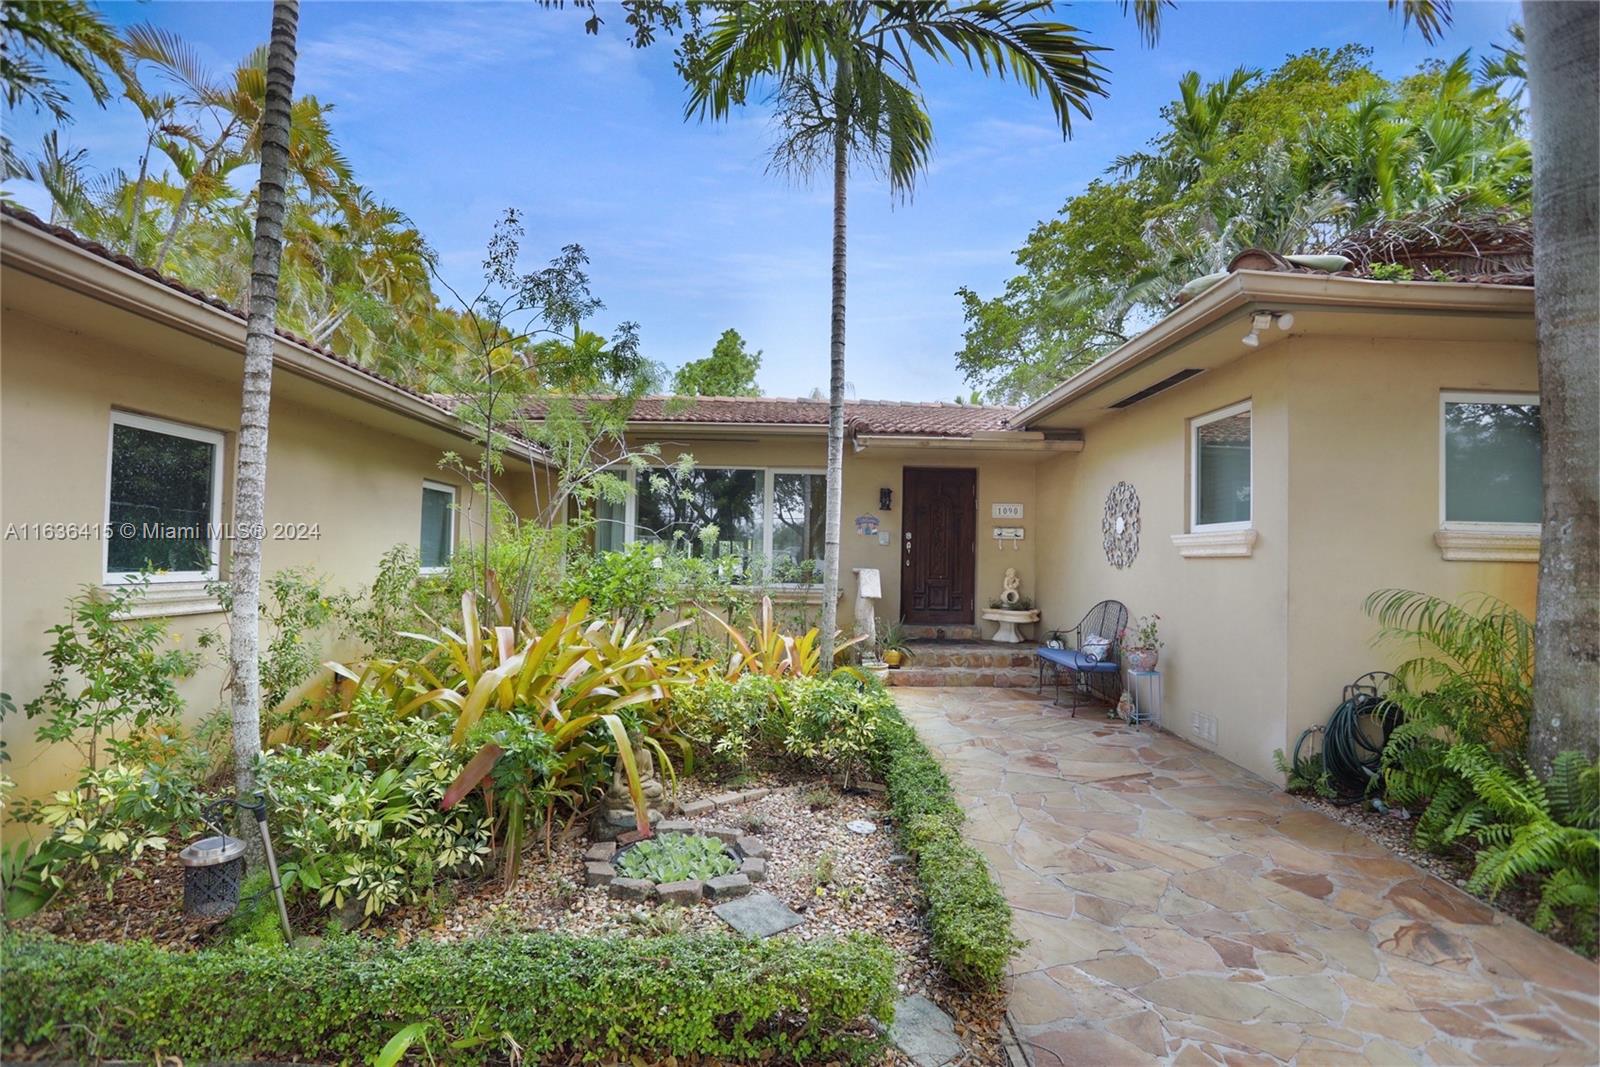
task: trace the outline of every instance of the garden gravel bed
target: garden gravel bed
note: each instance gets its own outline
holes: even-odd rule
[[[771,790],[765,796],[687,819],[700,831],[729,825],[755,834],[770,852],[765,879],[751,888],[777,897],[804,917],[804,922],[777,937],[805,940],[860,931],[881,938],[897,953],[899,995],[925,994],[947,1010],[969,1051],[959,1062],[979,1067],[1006,1063],[1000,1037],[1005,1003],[1003,994],[972,993],[951,985],[933,960],[915,866],[899,851],[886,799],[875,792],[841,792],[826,780],[763,777],[740,787]],[[629,936],[728,929],[712,912],[712,899],[689,907],[618,899],[607,886],[586,886],[584,854],[592,842],[577,828],[554,840],[548,861],[537,843],[527,851],[516,885],[502,893],[496,869],[476,881],[445,883],[443,898],[395,909],[362,931],[365,936],[457,942],[488,934],[539,931]],[[20,925],[73,940],[116,942],[145,938],[168,949],[187,950],[215,945],[221,938],[221,924],[189,922],[182,916],[182,872],[173,858],[158,855],[143,861],[118,881],[109,899],[97,885],[86,885]],[[729,793],[727,787],[691,780],[680,783],[675,799],[681,807]],[[323,933],[330,918],[307,911],[292,917],[298,933]],[[877,828],[865,836],[850,830],[849,822],[868,820]],[[883,1062],[900,1065],[911,1061],[891,1047]],[[824,797],[832,803],[813,808]]]

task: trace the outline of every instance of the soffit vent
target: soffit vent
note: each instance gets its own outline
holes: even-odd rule
[[[1110,405],[1110,409],[1114,410],[1127,408],[1202,373],[1204,368],[1189,368],[1179,371],[1149,386]]]

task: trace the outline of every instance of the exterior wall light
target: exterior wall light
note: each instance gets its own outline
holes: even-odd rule
[[[879,510],[884,511],[892,511],[892,506],[893,490],[890,488],[880,488],[879,495]]]

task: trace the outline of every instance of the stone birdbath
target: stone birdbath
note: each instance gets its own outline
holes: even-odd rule
[[[1020,590],[1020,581],[1015,568],[1007,568],[1003,581],[1003,590],[994,607],[981,613],[983,619],[997,624],[997,629],[991,640],[1001,643],[1021,643],[1024,639],[1017,630],[1017,626],[1037,623],[1040,618],[1040,610],[1025,606]]]

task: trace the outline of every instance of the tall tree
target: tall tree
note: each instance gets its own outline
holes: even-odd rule
[[[1498,77],[1473,78],[1467,53],[1391,82],[1371,67],[1369,49],[1348,46],[1297,54],[1263,76],[1244,69],[1207,86],[1192,72],[1180,79],[1178,99],[1163,109],[1164,129],[1145,150],[1119,158],[1110,173],[1067,201],[1058,217],[1038,224],[1016,256],[1021,271],[999,295],[985,299],[968,289],[959,290],[968,324],[957,362],[971,382],[1008,401],[1037,396],[1171,310],[1182,287],[1195,278],[1222,270],[1236,252],[1251,246],[1287,253],[1323,250],[1349,231],[1398,215],[1530,209],[1530,161],[1524,121],[1515,103],[1496,91]]]
[[[111,97],[111,90],[103,74],[106,69],[119,76],[127,73],[119,40],[104,19],[83,0],[32,0],[0,4],[0,89],[7,110],[28,104],[35,110],[47,110],[60,123],[71,122],[66,91],[61,80],[48,69],[52,62],[72,72],[82,81],[96,103],[103,107]],[[0,178],[23,174],[9,137],[0,130]]]
[[[761,396],[761,391],[755,380],[763,358],[761,350],[749,351],[743,338],[736,329],[728,329],[721,334],[708,357],[687,362],[675,372],[671,388],[675,394],[686,396]]]
[[[1537,770],[1547,774],[1557,752],[1578,748],[1593,758],[1600,749],[1600,490],[1597,464],[1600,448],[1600,230],[1600,4],[1529,2],[1524,4],[1527,82],[1532,114],[1534,152],[1535,308],[1538,335],[1543,457],[1543,508],[1536,625],[1534,716],[1530,736],[1530,757]]]
[[[230,560],[231,607],[229,625],[230,698],[236,786],[241,798],[255,793],[255,769],[261,749],[259,656],[261,552],[264,532],[270,398],[287,185],[290,179],[290,126],[295,72],[298,0],[274,0],[266,72],[265,101],[260,129],[260,170],[245,345],[241,420],[234,488],[233,539]]]
[[[1048,97],[1064,134],[1069,132],[1074,111],[1087,117],[1089,98],[1105,93],[1093,47],[1071,25],[1039,18],[1053,6],[1042,0],[982,0],[964,3],[837,2],[800,4],[768,1],[732,5],[719,11],[701,36],[685,39],[682,66],[691,91],[686,115],[722,120],[759,88],[775,87],[784,132],[774,157],[778,167],[807,174],[826,169],[833,182],[829,421],[821,653],[824,664],[832,660],[837,619],[844,423],[848,184],[852,162],[864,163],[886,175],[892,193],[905,195],[928,164],[931,138],[914,62],[957,63],[1016,80],[1032,94]],[[1150,25],[1157,3],[1134,4],[1142,25]]]

